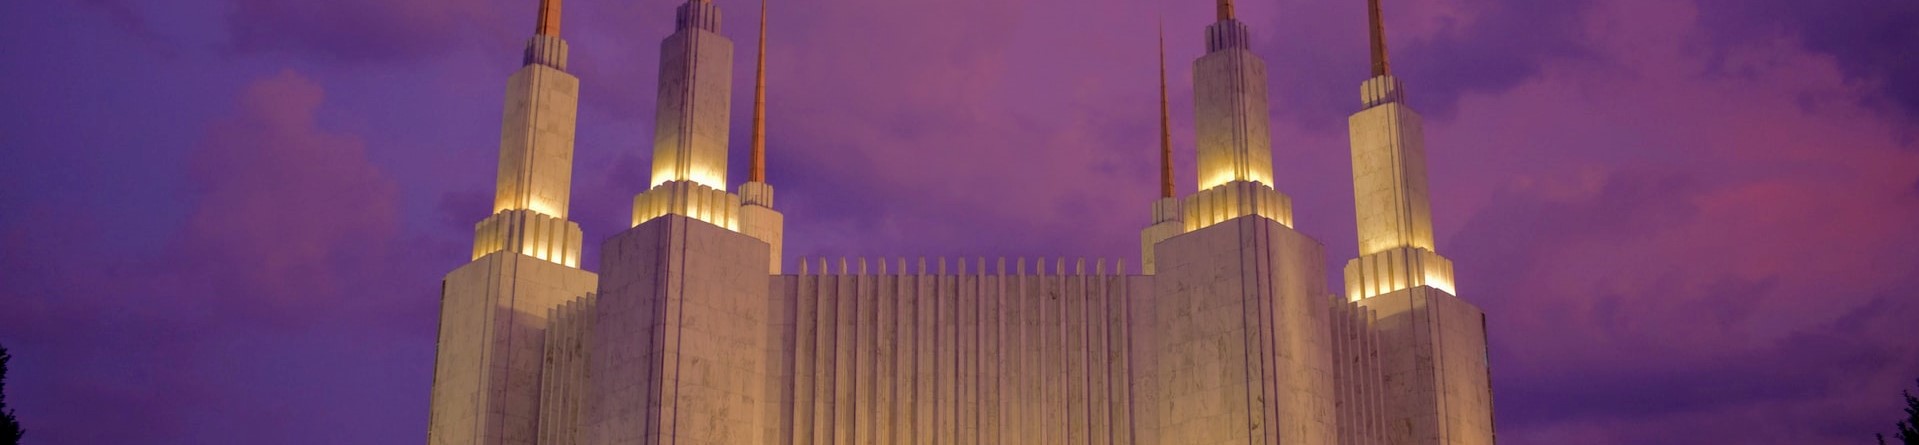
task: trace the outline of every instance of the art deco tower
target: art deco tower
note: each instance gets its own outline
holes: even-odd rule
[[[710,0],[688,0],[676,9],[675,31],[661,42],[653,152],[652,189],[635,196],[632,224],[636,226],[648,220],[669,214],[686,216],[736,231],[740,229],[740,196],[726,192],[733,43],[720,34],[721,16],[719,8]]]
[[[756,128],[752,139],[753,167],[740,195],[726,192],[732,43],[720,34],[720,9],[709,0],[688,0],[677,8],[674,32],[662,41],[652,188],[635,196],[632,226],[602,243],[599,289],[583,339],[590,354],[585,373],[587,416],[580,422],[587,444],[760,444],[776,433],[772,392],[781,357],[769,346],[775,339],[775,300],[768,298],[770,273],[779,271],[780,215],[772,210],[772,187],[764,181],[764,134]],[[763,122],[763,87],[756,95],[755,128]]]
[[[693,0],[678,6],[674,32],[661,43],[654,142],[653,185],[673,181],[689,181],[716,189],[725,189],[730,108],[733,46],[731,41],[720,35],[721,12],[710,0]]]
[[[1322,244],[1291,227],[1290,199],[1272,187],[1273,170],[1265,66],[1251,50],[1248,26],[1236,18],[1231,0],[1217,1],[1217,20],[1205,29],[1206,53],[1194,63],[1195,114],[1198,190],[1173,204],[1165,166],[1161,168],[1161,199],[1155,204],[1155,225],[1142,234],[1150,267],[1150,297],[1135,300],[1131,324],[1137,393],[1131,403],[1138,414],[1139,444],[1335,444],[1337,422],[1331,332],[1327,319],[1335,294],[1327,288]],[[1166,164],[1167,138],[1161,137],[1161,160]],[[1178,217],[1167,214],[1168,207],[1178,208]]]
[[[1245,215],[1260,215],[1291,227],[1292,217],[1290,198],[1273,188],[1273,169],[1267,72],[1264,61],[1251,50],[1251,38],[1246,24],[1236,19],[1232,0],[1218,0],[1217,21],[1205,29],[1206,54],[1194,62],[1194,104],[1199,191],[1184,202],[1184,226],[1190,231]]]
[[[1360,257],[1347,267],[1348,298],[1356,300],[1413,286],[1426,285],[1449,292],[1454,291],[1451,262],[1435,253],[1426,165],[1426,157],[1420,116],[1405,104],[1401,82],[1391,74],[1377,0],[1369,0],[1371,31],[1372,77],[1361,86],[1363,109],[1349,118]]]
[[[1155,253],[1155,244],[1185,232],[1180,202],[1176,194],[1172,157],[1172,144],[1170,130],[1170,112],[1168,100],[1165,60],[1164,28],[1162,23],[1159,30],[1158,48],[1160,133],[1159,144],[1159,195],[1153,205],[1153,224],[1141,233],[1143,273],[1153,275],[1157,269],[1157,257]]]
[[[543,0],[535,35],[528,41],[522,67],[509,78],[504,108],[494,214],[477,224],[472,262],[448,274],[443,280],[435,375],[432,387],[428,440],[433,445],[504,444],[535,444],[541,418],[544,343],[552,311],[572,301],[588,298],[596,290],[596,275],[579,269],[582,233],[578,225],[567,220],[579,81],[567,71],[567,43],[559,37],[562,0]]]
[[[1368,0],[1373,76],[1361,86],[1362,110],[1349,118],[1360,255],[1345,266],[1346,296],[1360,324],[1371,324],[1371,333],[1349,338],[1342,354],[1358,354],[1340,362],[1363,364],[1341,373],[1344,388],[1357,388],[1341,411],[1342,429],[1355,443],[1478,445],[1493,443],[1492,410],[1484,315],[1478,308],[1456,296],[1452,262],[1435,252],[1421,117],[1406,105],[1402,84],[1390,71],[1379,0]]]

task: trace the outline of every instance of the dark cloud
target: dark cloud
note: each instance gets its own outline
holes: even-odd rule
[[[1919,75],[1919,28],[1919,3],[1902,0],[1834,0],[1813,2],[1789,0],[1698,0],[1701,20],[1722,44],[1743,41],[1784,37],[1794,38],[1812,50],[1832,55],[1849,76],[1876,86],[1883,96],[1863,99],[1894,107],[1913,119],[1919,119],[1919,83],[1911,81]]]
[[[1394,73],[1409,85],[1412,100],[1422,111],[1436,118],[1449,118],[1461,96],[1469,94],[1496,94],[1538,77],[1546,64],[1559,60],[1595,57],[1582,40],[1582,15],[1593,3],[1589,0],[1470,0],[1447,4],[1458,8],[1456,15],[1443,18],[1415,16],[1417,4],[1388,2],[1384,7],[1389,26],[1387,37]],[[1370,74],[1364,2],[1292,2],[1268,17],[1253,17],[1255,38],[1262,38],[1256,49],[1267,59],[1273,80],[1273,108],[1277,116],[1298,121],[1306,127],[1328,132],[1344,128],[1344,116],[1358,108],[1358,87]],[[1428,21],[1438,23],[1437,29],[1416,34],[1392,26]]]
[[[227,20],[231,49],[244,53],[283,53],[329,62],[390,62],[421,59],[441,55],[476,37],[493,37],[488,32],[498,27],[504,18],[491,0],[339,0],[319,1],[283,0],[235,0]],[[533,7],[527,6],[523,15],[530,17]]]
[[[1591,0],[1544,1],[1538,0],[1476,0],[1462,3],[1472,18],[1466,23],[1449,23],[1433,38],[1405,42],[1394,56],[1397,73],[1403,78],[1417,82],[1421,109],[1437,117],[1449,116],[1461,95],[1499,93],[1540,75],[1544,66],[1553,61],[1596,56],[1582,45],[1583,12],[1591,7]]]
[[[1656,240],[1681,239],[1700,228],[1737,222],[1703,212],[1700,206],[1723,194],[1691,174],[1638,169],[1611,173],[1585,190],[1553,190],[1550,185],[1522,182],[1501,191],[1490,208],[1478,213],[1450,243],[1453,258],[1472,258],[1459,264],[1462,283],[1474,283],[1468,294],[1485,308],[1491,322],[1500,422],[1520,444],[1590,428],[1577,443],[1781,443],[1780,431],[1725,428],[1716,424],[1749,414],[1765,418],[1794,418],[1807,427],[1792,429],[1793,443],[1826,443],[1863,431],[1857,418],[1877,405],[1863,398],[1884,388],[1860,386],[1860,381],[1885,385],[1919,372],[1919,346],[1905,333],[1919,306],[1893,291],[1919,285],[1911,279],[1818,296],[1799,295],[1791,285],[1819,277],[1770,275],[1746,279],[1740,271],[1707,262],[1728,258],[1811,254],[1800,244],[1774,241],[1731,250],[1680,254]],[[1774,336],[1760,335],[1809,298],[1845,309],[1828,321]],[[1919,258],[1895,250],[1857,253],[1897,264],[1910,264]],[[1546,337],[1509,336],[1498,332],[1534,332],[1542,328],[1560,332]],[[1689,429],[1672,426],[1676,419],[1692,419]],[[1824,412],[1806,412],[1807,406],[1828,406]],[[1775,210],[1755,208],[1750,215],[1765,215]]]
[[[138,251],[106,243],[113,251],[91,247],[125,230],[151,230],[154,225],[92,219],[42,202],[38,218],[20,220],[0,229],[10,249],[0,259],[8,278],[0,297],[11,310],[0,311],[0,332],[17,356],[9,390],[34,434],[46,443],[371,443],[390,437],[412,437],[413,421],[345,429],[314,429],[308,419],[327,418],[347,424],[348,411],[308,409],[308,405],[417,405],[404,416],[424,424],[424,404],[405,389],[419,386],[430,361],[431,300],[395,299],[395,295],[430,295],[437,284],[414,279],[446,264],[415,253],[447,250],[397,236],[396,184],[371,162],[361,138],[321,128],[316,118],[326,96],[323,88],[299,73],[285,72],[246,85],[233,112],[208,127],[186,171],[195,187],[188,221],[162,250]],[[99,425],[100,415],[116,419],[111,428]]]

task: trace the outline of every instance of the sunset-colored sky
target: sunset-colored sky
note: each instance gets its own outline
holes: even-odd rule
[[[35,444],[416,444],[424,441],[440,276],[469,259],[472,225],[490,212],[504,87],[534,26],[536,0],[26,0],[0,3],[0,342],[13,352],[6,396]],[[1488,313],[1499,438],[1503,444],[1862,444],[1901,416],[1898,392],[1919,377],[1919,55],[1919,2],[1897,0],[1384,0],[1394,67],[1425,119],[1439,251],[1457,262],[1460,295]],[[778,188],[789,256],[1115,257],[1134,265],[1156,190],[1155,20],[1166,21],[1179,191],[1192,192],[1191,68],[1214,7],[1204,0],[775,0],[770,6],[768,179]],[[1237,1],[1271,73],[1276,187],[1294,197],[1297,228],[1325,244],[1330,282],[1356,250],[1346,124],[1368,72],[1364,0]],[[647,185],[658,47],[670,28],[673,0],[567,0],[564,32],[582,88],[572,216],[587,231],[587,268],[597,268],[597,242],[626,227],[631,197]],[[756,3],[720,0],[736,48],[732,183],[743,180]]]

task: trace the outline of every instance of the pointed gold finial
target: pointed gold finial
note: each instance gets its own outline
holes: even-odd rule
[[[1388,58],[1380,0],[1368,0],[1370,41],[1371,45],[1372,75],[1376,77],[1386,76],[1390,74],[1390,68]]]
[[[539,15],[539,20],[536,27],[536,34],[546,36],[558,36],[560,32],[561,22],[561,6],[562,0],[542,0]]]
[[[1217,0],[1217,13],[1219,21],[1223,21],[1233,19],[1235,18],[1234,6],[1231,0]]]
[[[766,33],[767,9],[765,0],[761,0],[755,92],[750,141],[750,164],[748,178],[748,182],[765,182],[765,68],[767,37]]]
[[[1161,197],[1171,198],[1175,195],[1172,161],[1172,147],[1170,131],[1170,118],[1167,87],[1163,17],[1159,25],[1158,61],[1159,65],[1160,123],[1160,137],[1161,141],[1160,154]]]

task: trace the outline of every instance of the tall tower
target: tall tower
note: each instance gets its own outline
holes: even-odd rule
[[[1190,231],[1244,215],[1260,215],[1289,226],[1292,222],[1290,198],[1273,188],[1273,169],[1267,72],[1264,61],[1251,50],[1251,38],[1247,26],[1237,19],[1231,0],[1218,0],[1217,21],[1205,29],[1206,54],[1194,62],[1194,95],[1198,192],[1185,201],[1185,228]]]
[[[721,34],[721,11],[711,0],[688,0],[676,9],[675,31],[661,42],[653,154],[652,189],[635,196],[632,225],[636,226],[650,219],[669,214],[686,216],[736,231],[740,229],[740,196],[726,192],[733,44]]]
[[[727,148],[730,108],[733,47],[731,41],[720,35],[721,12],[710,0],[690,0],[677,8],[675,32],[661,43],[657,98],[652,181],[654,185],[677,180],[690,181],[716,189],[726,188]]]
[[[1143,273],[1153,275],[1158,269],[1154,246],[1160,242],[1184,232],[1184,226],[1180,202],[1176,194],[1172,157],[1172,144],[1170,130],[1170,111],[1168,99],[1163,19],[1158,28],[1159,119],[1160,136],[1159,141],[1159,195],[1153,205],[1153,224],[1141,233]]]
[[[781,216],[772,209],[772,187],[765,182],[763,113],[757,110],[752,145],[753,167],[739,194],[726,192],[732,43],[720,34],[720,9],[709,0],[688,0],[677,8],[675,31],[662,42],[652,188],[635,196],[632,226],[606,240],[601,247],[599,294],[594,297],[588,345],[586,405],[592,413],[582,424],[587,444],[760,444],[776,431],[773,384],[780,369],[773,343],[776,323],[768,272],[777,272]],[[754,109],[763,110],[762,88]]]
[[[1342,430],[1375,437],[1383,444],[1490,445],[1494,440],[1484,312],[1456,296],[1452,262],[1435,252],[1421,117],[1406,105],[1401,82],[1390,72],[1379,0],[1368,0],[1372,77],[1361,86],[1362,109],[1349,118],[1354,179],[1359,255],[1345,266],[1346,298],[1371,328],[1371,339],[1351,343],[1377,351],[1340,364],[1359,363],[1366,372],[1341,372],[1341,376],[1370,375],[1372,380],[1341,386],[1370,389],[1361,399],[1377,401],[1377,409],[1342,412]]]
[[[1205,29],[1207,53],[1194,63],[1195,100],[1199,189],[1179,202],[1178,229],[1165,233],[1158,224],[1143,235],[1151,250],[1151,297],[1136,301],[1133,336],[1138,392],[1132,403],[1139,412],[1140,444],[1331,444],[1336,436],[1334,369],[1327,318],[1334,295],[1325,282],[1323,245],[1291,227],[1290,199],[1271,186],[1273,168],[1268,126],[1266,71],[1263,62],[1250,50],[1248,26],[1236,19],[1231,0],[1217,1],[1218,20]],[[1165,184],[1157,210],[1166,210]],[[1158,214],[1156,220],[1165,225],[1170,215]]]
[[[1347,273],[1349,298],[1355,300],[1417,285],[1427,285],[1449,292],[1454,291],[1451,262],[1435,254],[1422,126],[1420,116],[1405,104],[1400,81],[1390,73],[1378,0],[1368,0],[1373,76],[1362,84],[1361,92],[1363,109],[1349,118],[1360,258],[1350,265]]]
[[[739,215],[741,232],[769,244],[769,272],[776,275],[782,272],[783,215],[773,209],[774,188],[765,180],[765,148],[766,80],[767,10],[765,0],[761,0],[752,125],[749,147],[749,170],[747,182],[741,185],[740,191],[741,205]]]
[[[588,298],[596,290],[597,276],[579,269],[582,234],[577,224],[567,220],[579,82],[566,71],[567,43],[559,37],[561,0],[542,0],[536,32],[527,44],[522,67],[509,78],[504,108],[494,214],[477,223],[472,262],[449,273],[443,282],[428,439],[432,445],[533,445],[540,429],[544,344],[552,311],[572,301]]]

